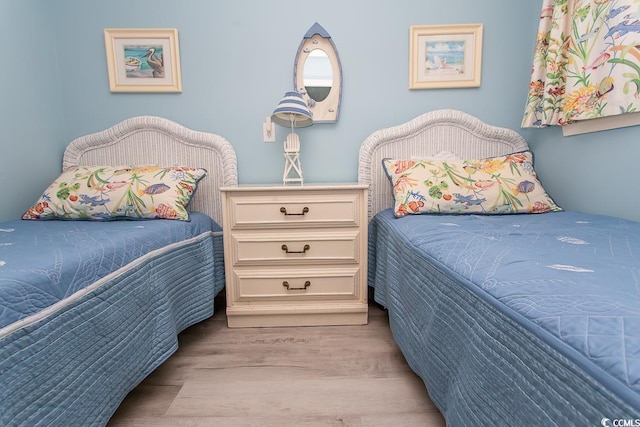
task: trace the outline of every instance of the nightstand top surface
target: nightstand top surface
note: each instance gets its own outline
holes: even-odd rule
[[[221,187],[219,191],[245,191],[268,190],[288,191],[305,190],[311,190],[354,189],[363,189],[368,188],[368,185],[354,182],[347,182],[343,183],[321,183],[289,184],[285,185],[280,183],[254,184],[242,184],[231,186]]]

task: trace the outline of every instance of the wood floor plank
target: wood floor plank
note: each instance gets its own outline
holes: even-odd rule
[[[183,427],[321,427],[331,427],[335,426],[348,427],[421,427],[444,426],[439,414],[395,414],[388,416],[373,416],[351,417],[332,416],[326,417],[310,416],[306,417],[288,416],[275,418],[259,417],[255,418],[237,417],[203,417],[175,418],[165,417],[160,420],[156,418],[138,418],[127,423],[115,422],[109,425],[117,426],[140,427],[155,427],[160,426]]]
[[[294,327],[280,328],[227,328],[224,312],[224,299],[218,297],[215,316],[189,328],[179,335],[179,350],[129,394],[109,423],[110,427],[133,426],[221,426],[299,427],[314,426],[407,426],[444,427],[444,420],[429,398],[423,383],[410,369],[393,340],[385,311],[375,305],[370,306],[369,324],[360,326]]]
[[[362,414],[381,414],[425,411],[434,409],[424,393],[424,387],[409,378],[347,378],[343,377],[313,378],[300,371],[292,372],[288,369],[278,368],[243,368],[226,371],[214,371],[202,376],[198,381],[190,381],[183,387],[167,412],[168,416],[188,416],[194,413],[204,416],[216,416],[221,417],[242,415],[249,418],[260,417],[272,418],[284,414],[300,417],[310,413],[322,417],[336,416],[347,417],[358,416]],[[211,387],[212,384],[226,384],[216,389]]]

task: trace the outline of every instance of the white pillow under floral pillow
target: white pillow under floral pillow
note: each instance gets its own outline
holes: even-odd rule
[[[129,219],[150,219],[155,218],[189,221],[188,205],[197,187],[198,182],[205,176],[207,170],[189,167],[131,166],[78,166],[66,169],[44,192],[34,205],[25,212],[22,219],[42,219],[100,220]]]
[[[465,214],[471,213],[482,214],[539,213],[562,210],[545,191],[534,170],[532,152],[526,151],[504,156],[473,160],[441,159],[382,159],[385,171],[391,182],[394,201],[394,215],[399,217],[411,214],[434,213]]]

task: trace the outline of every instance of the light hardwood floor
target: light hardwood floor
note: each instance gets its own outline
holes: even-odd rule
[[[369,324],[361,326],[345,326],[229,329],[226,325],[223,296],[216,299],[216,315],[187,329],[179,335],[180,349],[128,395],[109,423],[109,427],[132,426],[159,426],[274,427],[343,426],[444,427],[445,422],[429,398],[422,382],[410,369],[391,336],[386,312],[376,305],[370,305]]]

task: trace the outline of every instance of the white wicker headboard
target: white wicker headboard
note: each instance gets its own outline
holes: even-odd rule
[[[167,166],[189,166],[207,169],[207,174],[198,185],[198,189],[189,206],[190,210],[203,212],[212,217],[218,224],[222,225],[222,209],[219,187],[237,185],[237,160],[234,148],[224,137],[215,134],[191,130],[168,119],[152,116],[140,116],[127,119],[105,130],[77,138],[67,146],[63,159],[63,169],[79,165],[128,165],[133,164]]]
[[[525,140],[513,130],[491,126],[468,114],[457,110],[438,110],[423,114],[401,125],[376,131],[369,136],[361,145],[359,159],[358,182],[369,186],[368,220],[378,212],[392,206],[393,202],[390,184],[382,165],[382,160],[386,158],[407,159],[420,156],[434,156],[443,151],[450,152],[464,159],[476,159],[504,155],[529,149]]]

